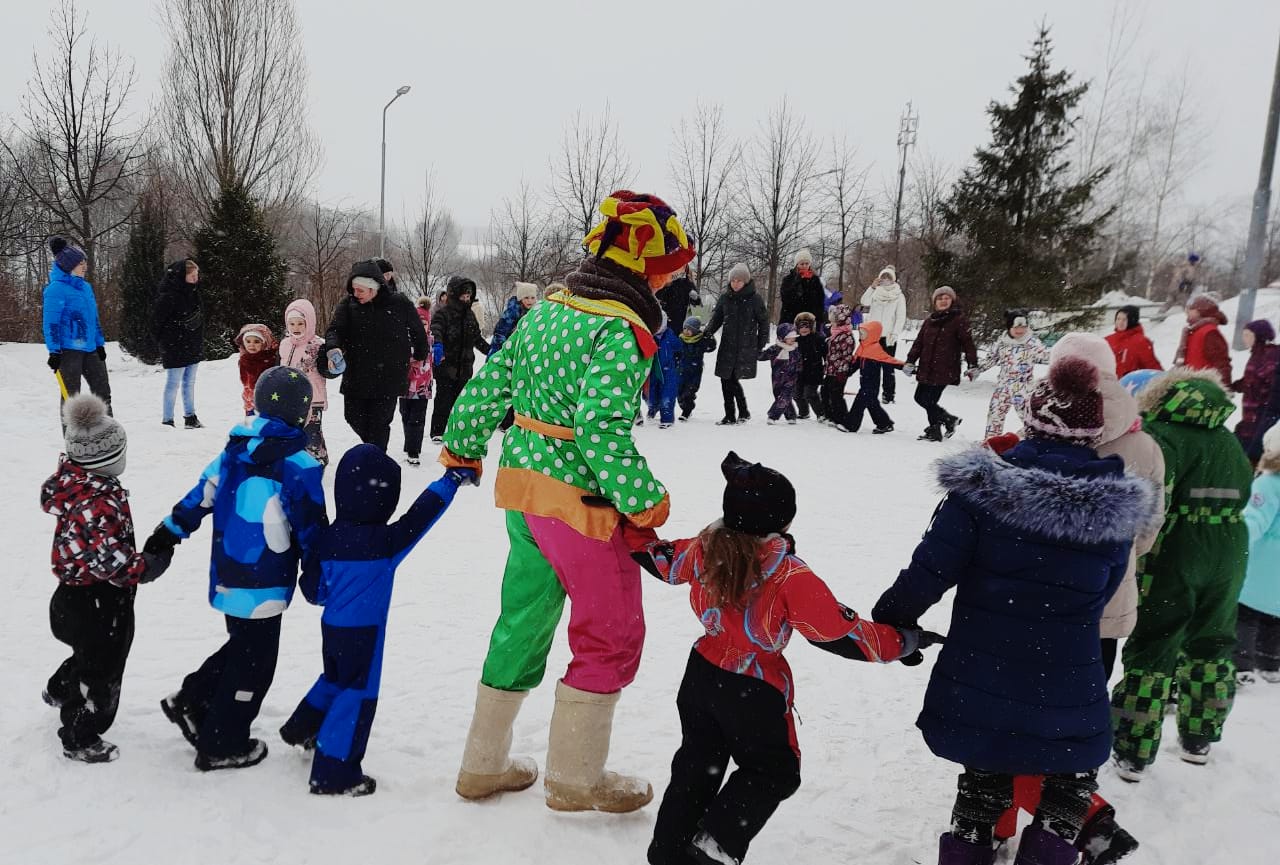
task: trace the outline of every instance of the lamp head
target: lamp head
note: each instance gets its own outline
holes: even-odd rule
[[[411,89],[409,85],[405,85],[398,88],[396,92],[396,96],[402,96],[409,92]]]

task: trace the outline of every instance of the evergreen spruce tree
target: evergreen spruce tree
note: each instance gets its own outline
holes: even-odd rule
[[[122,276],[122,305],[120,342],[123,349],[144,363],[154,364],[160,361],[160,351],[151,327],[152,312],[165,270],[166,222],[163,207],[153,196],[144,195],[140,205],[138,218],[131,230]]]
[[[240,184],[223,189],[206,225],[195,234],[195,260],[199,263],[206,323],[205,352],[207,359],[224,358],[235,351],[234,338],[242,324],[258,322],[268,325],[279,339],[285,307],[292,298],[286,286],[286,263],[276,252],[276,240],[260,209]]]
[[[976,151],[974,163],[965,170],[940,210],[949,240],[929,251],[925,262],[935,285],[950,284],[959,291],[977,332],[990,335],[1003,328],[1002,313],[1007,308],[1060,309],[1089,304],[1108,288],[1112,276],[1091,271],[1085,266],[1097,248],[1100,229],[1112,210],[1096,213],[1090,208],[1093,192],[1110,170],[1107,166],[1073,182],[1069,154],[1077,108],[1088,86],[1074,84],[1071,72],[1051,70],[1052,44],[1048,28],[1042,26],[1028,59],[1030,69],[1012,86],[1013,102],[990,104],[992,144]]]

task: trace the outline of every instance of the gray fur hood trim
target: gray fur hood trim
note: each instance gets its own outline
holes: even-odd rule
[[[1014,466],[985,448],[977,447],[937,460],[938,485],[945,493],[959,495],[1006,524],[1051,539],[1086,545],[1130,541],[1153,520],[1161,500],[1159,491],[1150,481],[1133,476],[1073,477],[1043,469]]]

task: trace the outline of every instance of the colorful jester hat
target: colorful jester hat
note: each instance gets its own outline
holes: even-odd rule
[[[584,239],[583,244],[595,258],[603,258],[643,276],[662,275],[677,272],[695,256],[695,246],[685,232],[674,211],[661,199],[654,195],[633,193],[627,189],[613,192],[601,202],[599,209],[604,218]]]

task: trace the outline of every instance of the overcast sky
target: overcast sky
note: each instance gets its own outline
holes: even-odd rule
[[[553,0],[420,2],[416,0],[298,0],[311,76],[309,120],[324,146],[326,160],[316,186],[320,199],[378,205],[380,109],[401,83],[414,88],[389,113],[388,219],[397,219],[420,199],[424,172],[434,167],[444,198],[461,224],[482,227],[493,207],[524,178],[542,189],[547,183],[547,158],[558,147],[566,121],[577,108],[595,112],[610,100],[637,172],[634,189],[669,194],[668,141],[672,125],[701,101],[723,103],[732,131],[747,136],[784,96],[804,115],[816,135],[848,134],[864,163],[873,163],[873,187],[894,167],[897,120],[909,99],[920,111],[919,145],[944,162],[959,167],[988,136],[984,108],[1025,69],[1024,55],[1042,17],[1052,25],[1058,62],[1087,79],[1100,74],[1112,4],[1103,0],[926,2],[831,0],[705,0],[626,2]],[[1185,64],[1193,72],[1194,98],[1215,129],[1208,160],[1188,191],[1196,201],[1247,200],[1256,181],[1265,113],[1280,34],[1280,3],[1275,0],[1153,0],[1135,5],[1143,19],[1136,60],[1148,68],[1153,83],[1176,78]],[[135,59],[140,84],[135,109],[140,117],[157,92],[166,46],[153,0],[82,0],[93,33]],[[0,115],[11,115],[31,70],[31,49],[43,50],[51,0],[6,1],[0,69]]]

